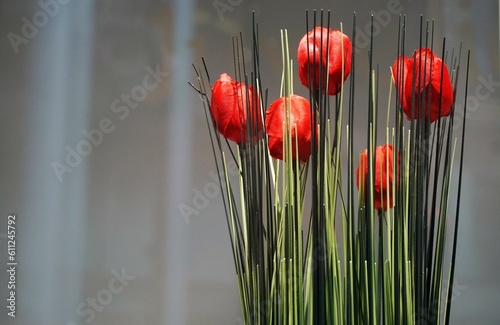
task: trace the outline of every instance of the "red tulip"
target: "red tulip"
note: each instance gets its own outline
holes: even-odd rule
[[[404,56],[399,56],[394,63],[393,68],[393,74],[397,89],[399,99],[405,113],[409,119],[418,119],[422,108],[424,109],[423,116],[430,119],[430,123],[436,121],[439,117],[448,116],[451,112],[451,108],[453,104],[453,88],[446,64],[428,48],[422,48],[414,52],[412,59]],[[413,113],[412,115],[412,96],[413,98]]]
[[[212,117],[220,133],[226,138],[238,143],[247,142],[249,133],[247,119],[252,119],[252,127],[255,139],[261,139],[263,127],[260,111],[260,99],[256,98],[252,86],[248,87],[243,83],[233,80],[228,74],[223,73],[213,86],[210,107]],[[247,115],[250,111],[250,117]]]
[[[299,76],[302,84],[309,88],[312,86],[317,90],[320,86],[320,69],[322,74],[321,83],[321,87],[325,90],[326,76],[328,76],[328,84],[326,88],[329,95],[336,95],[340,90],[343,83],[349,74],[351,67],[351,61],[352,45],[349,38],[342,32],[321,27],[316,27],[304,36],[299,43],[298,52]]]
[[[281,97],[272,103],[266,113],[266,132],[268,135],[268,145],[271,156],[280,160],[284,160],[283,146],[284,142],[284,135],[283,128],[286,120],[285,99],[287,107],[289,110],[289,126],[292,142],[292,158],[296,159],[297,155],[296,150],[296,146],[298,146],[298,158],[305,163],[311,154],[311,115],[310,104],[308,100],[300,96],[291,94],[288,98]]]
[[[392,145],[385,145],[376,147],[375,150],[374,181],[373,188],[374,186],[374,205],[376,210],[384,209],[384,211],[394,206],[393,179],[393,150]],[[364,150],[361,155],[360,163],[356,171],[356,184],[359,189],[360,185],[360,177],[363,177],[362,184],[362,194],[364,198],[364,188],[366,188],[365,179],[369,172],[368,163],[368,154],[367,150]],[[360,176],[360,170],[364,169],[364,173]],[[389,197],[389,206],[387,201]]]

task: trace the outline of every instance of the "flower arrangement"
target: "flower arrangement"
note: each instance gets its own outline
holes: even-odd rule
[[[367,108],[356,107],[356,59],[352,37],[330,27],[330,12],[314,12],[312,29],[307,12],[306,32],[297,49],[298,74],[301,82],[309,91],[309,99],[293,93],[294,66],[290,55],[287,31],[281,31],[283,72],[280,94],[268,105],[269,92],[261,83],[257,24],[253,26],[251,72],[245,69],[242,36],[233,38],[234,58],[234,79],[224,72],[213,86],[206,65],[195,68],[198,83],[190,85],[200,94],[205,112],[225,209],[243,315],[246,324],[449,324],[457,244],[466,113],[462,122],[463,132],[458,148],[454,132],[455,106],[461,62],[461,51],[447,53],[444,40],[442,56],[435,55],[432,33],[427,32],[410,58],[405,56],[405,16],[400,17],[399,39],[392,68],[392,82],[397,100],[387,105],[387,122],[378,126],[378,72],[369,56],[369,103]],[[355,152],[353,140],[354,118],[365,113],[369,120],[365,131],[367,147]],[[459,164],[456,207],[454,211],[449,198],[452,190],[453,167]],[[446,254],[447,225],[454,221],[451,254]],[[235,180],[228,173],[228,158],[237,161],[239,175]],[[385,136],[385,144],[375,143],[379,132]],[[356,31],[356,18],[354,14],[352,31]],[[467,83],[469,54],[467,58]]]

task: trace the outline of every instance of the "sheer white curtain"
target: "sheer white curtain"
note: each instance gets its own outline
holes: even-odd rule
[[[79,131],[87,128],[91,110],[91,84],[94,5],[93,1],[80,1],[66,4],[56,2],[51,15],[45,11],[48,20],[46,24],[40,24],[38,33],[18,50],[27,52],[28,89],[24,92],[28,98],[24,113],[24,122],[19,127],[25,134],[25,145],[22,153],[23,195],[21,206],[10,209],[18,209],[18,320],[19,324],[65,324],[74,318],[76,306],[81,302],[83,274],[87,187],[87,163],[83,159],[73,171],[59,178],[52,167],[54,162],[66,164],[66,146],[78,142],[82,135]],[[30,18],[43,10],[36,1],[26,2],[25,17]]]
[[[190,306],[187,306],[189,251],[189,241],[186,221],[179,214],[178,204],[189,198],[190,170],[190,163],[193,159],[192,140],[192,121],[193,105],[198,104],[192,102],[192,90],[185,86],[192,75],[191,65],[193,61],[192,48],[190,44],[193,37],[194,27],[193,17],[195,8],[193,0],[176,0],[173,9],[175,13],[174,26],[174,49],[172,55],[172,68],[173,80],[172,89],[169,105],[170,113],[167,123],[167,178],[165,179],[167,188],[166,227],[166,272],[165,277],[166,307],[164,311],[165,324],[187,324],[187,314]]]

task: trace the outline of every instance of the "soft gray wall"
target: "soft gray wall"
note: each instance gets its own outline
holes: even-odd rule
[[[358,14],[358,26],[365,28],[371,11],[380,13],[397,0],[313,1],[219,0],[231,10],[216,12],[217,1],[154,0],[32,1],[5,1],[0,4],[0,230],[0,270],[7,266],[6,216],[17,212],[18,294],[17,319],[8,318],[4,302],[0,304],[0,323],[29,325],[119,324],[220,325],[241,324],[237,289],[221,198],[217,196],[188,220],[178,211],[181,204],[192,205],[196,192],[212,181],[211,174],[215,170],[201,104],[186,82],[194,79],[190,63],[201,64],[201,56],[205,57],[213,80],[223,72],[232,71],[231,36],[241,32],[250,41],[251,11],[255,10],[260,29],[262,71],[271,97],[278,95],[281,64],[279,29],[289,29],[292,52],[305,31],[304,9],[332,9],[333,25],[344,22],[344,29],[350,33],[353,10]],[[500,203],[495,192],[500,183],[500,114],[498,4],[495,0],[475,1],[436,1],[400,0],[400,4],[409,15],[409,43],[417,47],[419,13],[436,20],[436,40],[446,35],[448,44],[456,46],[463,40],[465,49],[472,49],[469,121],[458,257],[457,286],[452,315],[452,324],[496,324],[500,316],[496,305],[500,298],[499,261],[497,257]],[[380,65],[382,82],[389,82],[388,66],[395,60],[397,16],[391,15],[387,25],[375,39],[374,58]],[[85,150],[85,132],[94,134],[92,149],[58,178],[53,168],[54,162],[66,163],[68,148]],[[367,48],[363,47],[358,58],[359,92],[366,88]],[[7,273],[0,271],[0,299],[7,299]],[[476,92],[476,85],[494,81],[486,94]],[[14,47],[8,36],[11,32],[26,39]],[[33,22],[34,16],[39,26],[36,31],[25,30],[26,21]],[[45,22],[42,3],[50,3]],[[361,108],[367,103],[364,95],[357,101]],[[305,94],[303,87],[296,83],[296,92]]]

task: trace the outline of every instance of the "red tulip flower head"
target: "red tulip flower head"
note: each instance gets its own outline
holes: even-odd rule
[[[383,208],[384,211],[394,206],[393,179],[393,148],[390,144],[376,147],[374,157],[375,155],[375,161],[373,173],[374,173],[374,205],[376,210]],[[361,155],[360,163],[356,171],[356,184],[359,189],[360,185],[360,181],[364,185],[361,185],[363,198],[364,198],[364,190],[367,186],[365,180],[369,172],[368,162],[369,163],[367,150],[364,150]],[[364,170],[364,174],[360,172]]]
[[[450,115],[453,102],[453,88],[446,64],[428,48],[422,48],[414,52],[412,59],[404,56],[399,56],[393,64],[393,75],[395,82],[400,103],[408,119],[417,119],[421,116],[429,118],[431,123],[442,117]],[[412,96],[413,98],[413,109],[412,106]],[[423,113],[420,111],[424,109]]]
[[[311,154],[311,115],[310,104],[308,100],[300,96],[292,94],[286,98],[282,97],[273,102],[268,109],[266,113],[266,132],[268,135],[268,145],[271,156],[284,161],[284,153],[283,149],[284,141],[284,127],[286,124],[286,108],[289,109],[289,125],[292,142],[292,158],[296,159],[297,155],[301,162],[306,162]],[[296,149],[298,145],[298,154]]]
[[[328,75],[328,85],[326,85],[326,92],[330,95],[336,95],[340,90],[343,83],[349,74],[351,67],[351,61],[352,45],[350,39],[342,32],[321,27],[316,27],[305,35],[299,43],[298,52],[299,76],[302,84],[308,88],[313,87],[317,89],[325,87]],[[320,80],[320,73],[322,76]]]
[[[260,111],[260,101],[254,92],[252,86],[248,87],[243,83],[234,80],[224,72],[215,83],[212,89],[212,94],[210,106],[211,113],[213,120],[221,134],[226,138],[240,144],[248,141],[248,135],[250,130],[247,130],[249,124],[247,120],[250,116],[253,133],[255,139],[261,139],[263,127]]]

